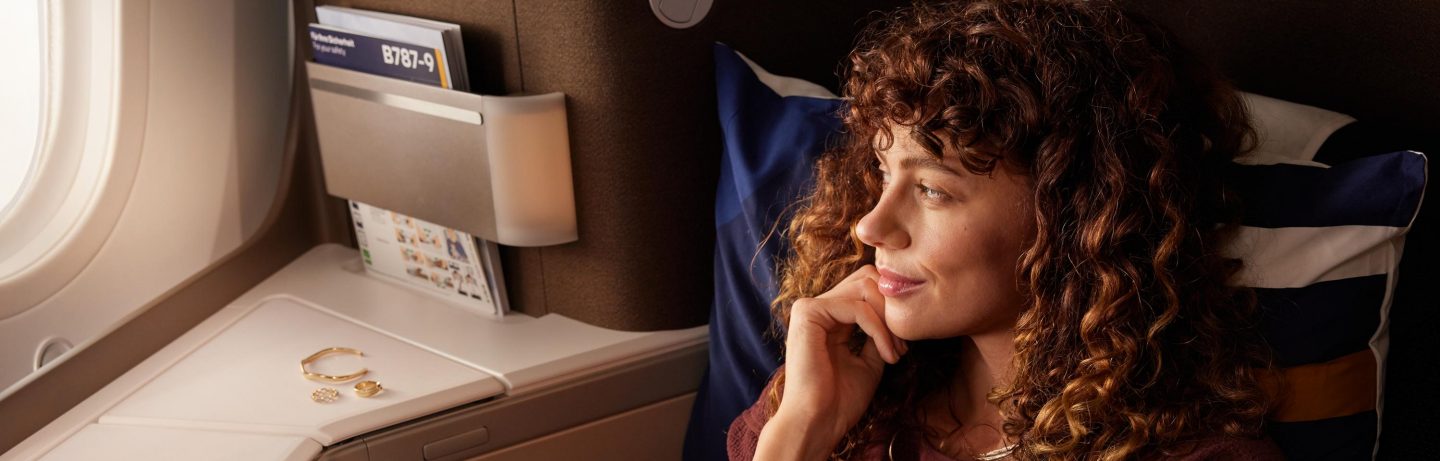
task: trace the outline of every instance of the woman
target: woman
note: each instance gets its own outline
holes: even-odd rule
[[[786,323],[786,362],[758,402],[731,426],[732,459],[1098,459],[1280,459],[1279,450],[1259,433],[1269,402],[1259,380],[1268,374],[1268,352],[1258,337],[1253,295],[1226,284],[1241,264],[1217,252],[1238,214],[1219,177],[1223,167],[1254,138],[1233,88],[1204,66],[1196,65],[1165,31],[1106,2],[982,0],[911,7],[869,27],[850,58],[845,146],[818,161],[816,185],[788,227],[795,252],[785,265],[775,314]]]

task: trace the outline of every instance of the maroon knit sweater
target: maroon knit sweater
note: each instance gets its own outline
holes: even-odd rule
[[[1283,455],[1277,446],[1269,439],[1249,439],[1229,437],[1211,437],[1194,442],[1187,454],[1170,459],[1185,461],[1217,460],[1250,461],[1284,461]],[[760,431],[767,419],[768,401],[763,396],[767,394],[768,389],[755,404],[733,421],[728,433],[728,453],[730,461],[750,461],[754,456]],[[895,460],[917,459],[921,461],[956,461],[924,442],[902,441],[893,446],[873,446],[861,453],[855,460],[889,460],[892,454]]]

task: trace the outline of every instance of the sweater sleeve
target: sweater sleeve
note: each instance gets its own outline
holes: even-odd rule
[[[1285,457],[1276,444],[1268,438],[1252,439],[1229,437],[1217,437],[1197,442],[1193,447],[1193,451],[1182,454],[1175,459],[1182,461],[1284,461]]]
[[[761,392],[760,396],[752,406],[740,414],[732,423],[727,434],[727,444],[728,460],[733,461],[748,461],[752,460],[756,452],[760,431],[768,420],[770,414],[767,396],[774,383],[773,378]]]

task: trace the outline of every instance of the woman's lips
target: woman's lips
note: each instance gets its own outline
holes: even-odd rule
[[[922,280],[912,279],[898,274],[882,268],[878,270],[880,278],[877,282],[878,287],[883,296],[890,298],[895,298],[904,296],[913,292],[926,282]]]

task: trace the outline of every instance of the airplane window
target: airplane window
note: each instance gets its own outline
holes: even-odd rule
[[[0,216],[7,212],[30,172],[34,162],[42,113],[42,74],[44,67],[40,56],[42,47],[40,4],[39,0],[15,2],[6,6],[6,13],[0,16],[0,43],[5,44],[7,66],[0,74],[0,113]]]

